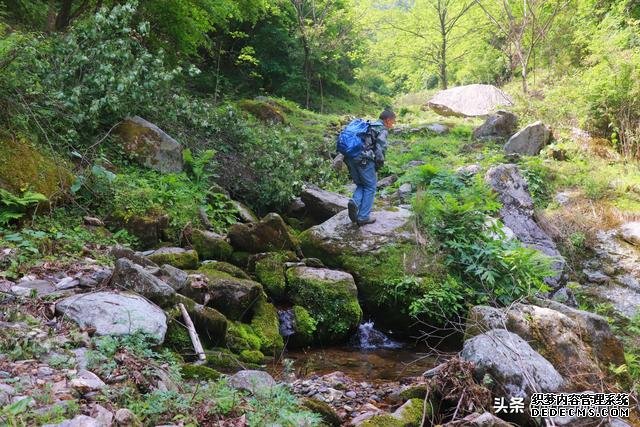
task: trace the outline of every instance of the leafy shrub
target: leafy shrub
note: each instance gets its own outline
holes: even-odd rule
[[[548,289],[544,282],[544,278],[552,275],[548,258],[537,251],[522,246],[518,241],[506,239],[498,222],[489,221],[491,215],[501,207],[495,196],[479,178],[468,180],[450,172],[427,166],[421,169],[421,185],[425,187],[415,200],[415,210],[422,225],[437,244],[446,254],[445,261],[451,274],[464,287],[461,291],[452,280],[447,282],[449,293],[446,298],[453,304],[461,300],[461,295],[469,295],[468,303],[474,304],[491,302],[506,305],[517,299]]]
[[[24,192],[21,196],[17,196],[1,188],[0,189],[0,226],[6,226],[11,222],[21,218],[25,215],[28,208],[41,202],[47,201],[47,198],[43,195],[39,193],[28,191]]]

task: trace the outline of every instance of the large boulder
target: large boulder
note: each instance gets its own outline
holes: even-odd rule
[[[198,266],[198,253],[194,250],[187,250],[183,248],[175,247],[163,247],[156,250],[148,256],[150,260],[159,265],[167,264],[180,269],[196,269]]]
[[[529,192],[527,184],[515,164],[500,164],[489,169],[485,176],[485,180],[497,194],[502,206],[500,210],[500,218],[506,227],[513,231],[514,235],[525,245],[540,251],[554,259],[552,266],[555,273],[552,277],[547,278],[546,282],[555,289],[559,288],[563,283],[563,273],[565,266],[565,262],[552,239],[548,235],[537,223],[534,216],[534,204]]]
[[[362,310],[359,305],[357,295],[357,289],[353,277],[348,273],[329,269],[301,266],[287,269],[288,295],[292,302],[305,308],[317,322],[317,328],[316,332],[318,340],[324,343],[341,341],[347,338],[356,329],[362,318]]]
[[[112,286],[124,289],[131,290],[144,296],[160,306],[172,305],[175,292],[174,288],[157,277],[143,267],[134,263],[127,258],[121,258],[116,261],[111,282]]]
[[[473,139],[481,140],[484,139],[500,139],[505,140],[511,137],[516,132],[518,119],[516,115],[510,112],[502,110],[500,110],[489,116],[482,125],[474,129],[473,134]]]
[[[134,159],[142,165],[162,173],[179,172],[183,170],[183,164],[182,147],[178,142],[155,125],[138,116],[126,118],[117,128],[116,132],[121,138],[123,147],[127,153],[131,155]]]
[[[439,114],[445,116],[471,117],[486,116],[493,112],[500,106],[509,106],[514,104],[508,95],[495,86],[482,84],[472,84],[468,85],[455,87],[440,91],[427,102],[427,106]]]
[[[277,356],[281,353],[284,347],[283,337],[280,335],[279,320],[278,312],[274,305],[267,302],[265,298],[260,298],[255,307],[254,314],[250,324],[253,331],[260,340],[260,349],[263,353]]]
[[[624,354],[622,344],[615,337],[606,322],[598,321],[599,316],[573,309],[554,302],[555,307],[566,307],[564,311],[572,315],[573,317],[551,308],[522,304],[515,304],[503,310],[485,306],[476,306],[470,310],[466,331],[467,336],[474,335],[492,329],[505,329],[516,334],[525,340],[537,351],[553,364],[574,391],[578,391],[597,386],[608,372],[610,365],[618,366],[624,363]]]
[[[190,316],[199,335],[205,342],[214,345],[220,345],[225,342],[226,334],[228,327],[228,322],[226,317],[216,309],[200,304],[185,296],[178,294],[176,297],[176,303],[182,303]],[[174,318],[179,319],[182,328],[184,328],[183,323],[182,314],[174,308]],[[191,344],[189,341],[189,347],[191,350]],[[167,338],[169,341],[169,332]]]
[[[543,147],[548,144],[551,138],[551,132],[550,128],[543,124],[540,120],[528,125],[509,138],[504,147],[507,154],[535,155],[539,154]]]
[[[354,276],[363,308],[376,320],[376,324],[385,329],[393,329],[397,331],[406,331],[408,326],[416,321],[408,313],[408,304],[394,300],[393,298],[383,299],[381,295],[389,295],[393,293],[390,287],[407,276],[416,277],[434,277],[436,270],[432,257],[422,251],[416,241],[412,223],[412,215],[409,210],[398,208],[391,210],[383,210],[374,212],[373,216],[377,219],[375,223],[360,227],[355,226],[349,219],[346,211],[341,212],[323,223],[310,228],[300,235],[301,246],[305,256],[320,259],[326,266],[346,271]]]
[[[232,387],[242,391],[246,391],[252,394],[263,392],[269,392],[272,388],[276,386],[276,383],[272,376],[266,372],[255,370],[242,370],[229,377],[228,384]]]
[[[620,235],[622,239],[631,244],[636,246],[640,246],[640,222],[631,222],[623,224],[620,228]]]
[[[349,198],[345,196],[318,188],[317,186],[307,185],[303,190],[300,196],[306,207],[307,211],[316,221],[321,222],[325,221],[332,217],[341,211],[347,209]]]
[[[166,238],[170,220],[169,216],[165,214],[159,213],[160,214],[135,215],[128,217],[122,217],[118,215],[113,215],[107,218],[107,223],[114,228],[118,227],[123,228],[130,234],[136,237],[139,243],[140,248],[144,249],[149,248],[156,247],[160,242]]]
[[[538,353],[524,340],[517,335],[504,329],[492,329],[465,341],[461,354],[462,358],[474,363],[474,375],[477,381],[482,382],[486,374],[493,378],[494,395],[508,397],[520,397],[529,398],[533,392],[558,392],[564,384],[564,380],[551,363]]]
[[[56,303],[56,312],[69,318],[83,328],[93,329],[97,335],[125,335],[140,331],[147,334],[154,338],[156,342],[161,343],[164,339],[167,327],[165,314],[162,309],[151,303],[141,296],[131,293],[118,293],[107,291],[102,291],[68,297]]]
[[[184,288],[180,292],[197,302],[217,309],[231,320],[251,319],[256,305],[263,294],[263,289],[260,283],[250,280],[238,278],[224,272],[216,270],[209,265],[203,265],[198,272],[202,274],[204,280],[193,280]]]
[[[228,232],[228,236],[232,246],[237,250],[252,253],[286,250],[297,250],[297,244],[294,238],[289,232],[285,223],[281,217],[275,213],[270,213],[256,223],[238,223],[233,225]]]
[[[43,194],[49,199],[53,199],[64,194],[74,180],[68,165],[62,160],[38,149],[26,139],[14,137],[5,137],[0,135],[0,188],[19,195],[26,189]]]

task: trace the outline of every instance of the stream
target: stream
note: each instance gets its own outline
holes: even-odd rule
[[[293,370],[298,378],[304,378],[316,375],[323,375],[338,371],[342,372],[355,381],[377,382],[398,381],[403,378],[422,375],[426,371],[438,365],[443,360],[443,353],[435,354],[425,343],[405,342],[395,341],[374,327],[374,323],[370,321],[361,324],[357,332],[346,344],[338,346],[319,347],[302,350],[286,350],[282,358],[283,362],[273,367],[273,371],[281,372],[286,364],[291,364],[289,369]],[[286,340],[290,330],[286,313],[281,311],[281,332]],[[452,345],[446,345],[442,351],[452,353],[459,350]]]

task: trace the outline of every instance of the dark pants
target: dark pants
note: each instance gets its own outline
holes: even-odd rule
[[[363,221],[368,219],[373,207],[374,199],[377,183],[377,176],[375,168],[375,162],[369,159],[363,160],[358,157],[352,159],[346,158],[345,161],[348,167],[351,177],[356,185],[356,189],[353,194],[352,198],[358,207],[358,221]]]

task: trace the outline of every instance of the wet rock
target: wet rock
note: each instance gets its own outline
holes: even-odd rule
[[[506,227],[512,230],[515,235],[524,245],[538,250],[554,259],[552,267],[556,274],[544,280],[555,289],[560,288],[564,282],[563,274],[565,266],[565,262],[552,239],[545,233],[535,220],[534,215],[534,205],[527,186],[516,165],[512,164],[502,164],[490,168],[485,176],[485,180],[498,194],[499,199],[503,206],[500,210],[500,218]]]
[[[306,207],[309,214],[317,221],[321,222],[325,221],[343,210],[347,209],[349,198],[342,195],[321,189],[319,187],[312,185],[308,185],[303,190],[300,196]]]
[[[514,425],[502,420],[489,412],[485,412],[481,414],[474,412],[459,420],[447,423],[441,427],[510,427]]]
[[[459,86],[440,91],[427,102],[427,106],[439,114],[445,116],[472,117],[485,116],[489,114],[500,106],[508,105],[512,105],[513,103],[509,96],[495,86],[482,84],[470,84],[472,85]]]
[[[473,134],[473,139],[479,140],[486,139],[501,139],[505,140],[511,137],[516,132],[517,128],[518,119],[516,115],[510,112],[502,110],[500,110],[489,116],[482,125],[474,129]]]
[[[461,355],[463,359],[473,362],[475,366],[474,377],[481,383],[486,373],[494,379],[495,394],[499,396],[512,397],[528,397],[534,392],[556,392],[563,386],[564,382],[562,377],[551,364],[519,336],[504,329],[494,329],[465,341]]]
[[[228,379],[228,383],[231,387],[254,394],[266,391],[276,386],[276,383],[272,376],[267,373],[267,372],[255,370],[242,370],[237,372]]]
[[[162,173],[178,172],[182,171],[183,167],[182,146],[175,140],[155,125],[138,116],[134,116],[125,119],[116,129],[116,133],[121,137],[123,147],[127,153],[131,155],[137,162],[144,166]]]
[[[88,328],[94,330],[97,335],[124,335],[139,331],[149,334],[159,343],[163,341],[166,330],[166,317],[163,311],[140,296],[134,294],[103,291],[93,293],[77,295],[66,298],[56,303],[56,312],[61,315],[65,315],[75,322],[82,328]]]
[[[182,248],[174,247],[163,247],[155,251],[147,257],[157,265],[168,264],[176,268],[188,270],[189,269],[196,269],[198,266],[198,255],[195,250],[186,250]]]
[[[111,283],[113,286],[134,291],[148,298],[152,301],[162,306],[171,303],[175,290],[167,284],[142,267],[125,258],[121,258],[116,261]]]
[[[543,147],[548,144],[551,138],[551,130],[541,122],[537,120],[537,122],[530,124],[513,135],[504,146],[505,152],[508,154],[531,155],[530,156],[539,154]]]
[[[257,223],[245,224],[234,224],[229,231],[228,234],[231,244],[236,250],[252,253],[269,252],[283,250],[297,250],[297,244],[295,240],[289,232],[286,225],[280,216],[275,213],[270,213]]]
[[[630,222],[625,224],[620,227],[620,235],[622,239],[633,245],[640,246],[640,222]]]
[[[317,337],[322,342],[336,342],[347,338],[357,327],[362,317],[362,311],[357,300],[357,289],[353,277],[349,274],[341,271],[308,267],[295,267],[287,270],[288,295],[293,303],[304,307],[317,322]]]
[[[201,260],[229,260],[233,252],[233,248],[224,238],[224,237],[214,232],[202,230],[194,230],[191,235],[191,243]]]
[[[10,288],[11,292],[15,295],[22,296],[29,296],[33,294],[40,296],[44,296],[52,293],[56,291],[56,287],[48,281],[44,280],[25,280],[18,283]]]

